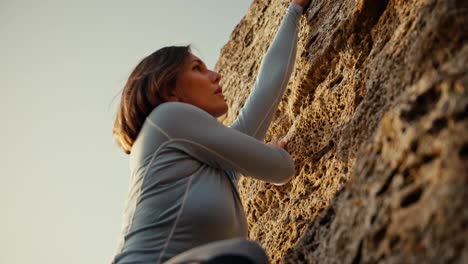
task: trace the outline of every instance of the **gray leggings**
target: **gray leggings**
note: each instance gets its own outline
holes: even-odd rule
[[[231,264],[269,264],[269,258],[261,246],[256,242],[248,240],[244,238],[234,238],[236,239],[231,239],[213,242],[208,244],[193,248],[174,257],[163,263],[166,264],[213,264],[218,263]]]

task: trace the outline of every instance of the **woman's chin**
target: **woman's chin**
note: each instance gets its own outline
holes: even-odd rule
[[[228,105],[225,103],[224,102],[224,106],[223,106],[218,109],[217,109],[216,113],[212,114],[217,118],[227,113],[228,109]]]

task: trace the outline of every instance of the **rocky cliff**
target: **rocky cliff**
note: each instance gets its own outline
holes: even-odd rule
[[[296,176],[286,185],[280,187],[247,178],[239,182],[250,227],[249,236],[263,244],[274,263],[468,263],[468,90],[468,0],[313,0],[301,19],[295,68],[266,140],[286,135],[287,149],[296,162]],[[230,109],[222,122],[228,125],[234,120],[253,87],[260,63],[276,32],[290,0],[254,0],[245,16],[235,28],[228,43],[224,46],[215,68],[223,77],[222,83]]]

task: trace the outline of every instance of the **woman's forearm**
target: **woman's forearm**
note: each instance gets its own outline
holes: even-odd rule
[[[293,69],[296,54],[297,38],[297,28],[303,10],[302,7],[291,1],[281,24],[261,63],[253,89],[238,117],[231,127],[256,138],[263,141],[266,133],[275,113],[286,87]]]

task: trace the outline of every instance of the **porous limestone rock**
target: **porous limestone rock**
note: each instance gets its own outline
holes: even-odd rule
[[[288,140],[287,149],[295,161],[297,174],[287,185],[277,186],[248,178],[241,178],[240,190],[249,222],[249,237],[262,243],[274,263],[468,263],[468,90],[468,0],[313,0],[300,21],[298,46],[295,67],[273,122],[266,136],[266,142],[284,136]],[[229,41],[223,48],[215,68],[223,76],[221,81],[230,109],[221,121],[227,125],[235,119],[251,91],[262,59],[274,36],[289,4],[290,0],[254,0],[247,13],[233,31]]]

